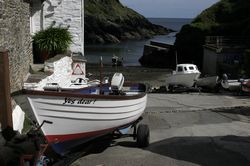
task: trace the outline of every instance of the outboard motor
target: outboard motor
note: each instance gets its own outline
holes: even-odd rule
[[[124,77],[122,73],[115,73],[112,78],[111,83],[111,89],[113,94],[121,94],[121,91],[123,87],[124,81]]]
[[[222,80],[225,81],[229,80],[228,79],[228,78],[227,74],[223,74],[222,76]]]

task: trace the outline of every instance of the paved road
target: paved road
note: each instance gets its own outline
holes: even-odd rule
[[[149,94],[147,108],[144,117],[143,123],[149,124],[151,132],[150,146],[143,149],[138,148],[131,138],[125,138],[114,141],[106,148],[101,149],[79,159],[71,165],[98,166],[115,166],[119,165],[138,166],[163,166],[167,165],[176,166],[191,166],[198,165],[219,166],[223,165],[232,166],[241,166],[250,165],[250,98],[237,96],[227,95],[199,94]]]

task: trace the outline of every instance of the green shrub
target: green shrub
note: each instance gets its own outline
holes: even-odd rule
[[[70,45],[72,42],[72,37],[70,33],[67,28],[51,27],[48,28],[40,31],[36,33],[35,34],[33,37],[33,44],[35,52],[41,55],[42,54],[45,52],[51,57],[55,56],[57,54],[64,53],[68,50]]]

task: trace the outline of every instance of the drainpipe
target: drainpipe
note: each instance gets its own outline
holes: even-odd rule
[[[82,31],[81,38],[82,42],[81,40],[82,43],[81,44],[82,49],[81,47],[82,51],[81,49],[83,56],[85,55],[84,50],[84,0],[81,0],[81,20],[82,28],[81,26]]]
[[[0,94],[0,121],[2,130],[2,134],[5,139],[5,140],[9,141],[10,140],[14,137],[16,132],[13,131],[12,112],[11,104],[10,87],[9,67],[9,64],[8,53],[6,50],[2,51],[0,50]]]

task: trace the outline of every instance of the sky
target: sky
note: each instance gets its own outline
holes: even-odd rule
[[[205,9],[209,7],[219,1],[220,0],[120,0],[121,3],[126,6],[133,9],[144,16],[148,18],[193,18],[195,17]]]

